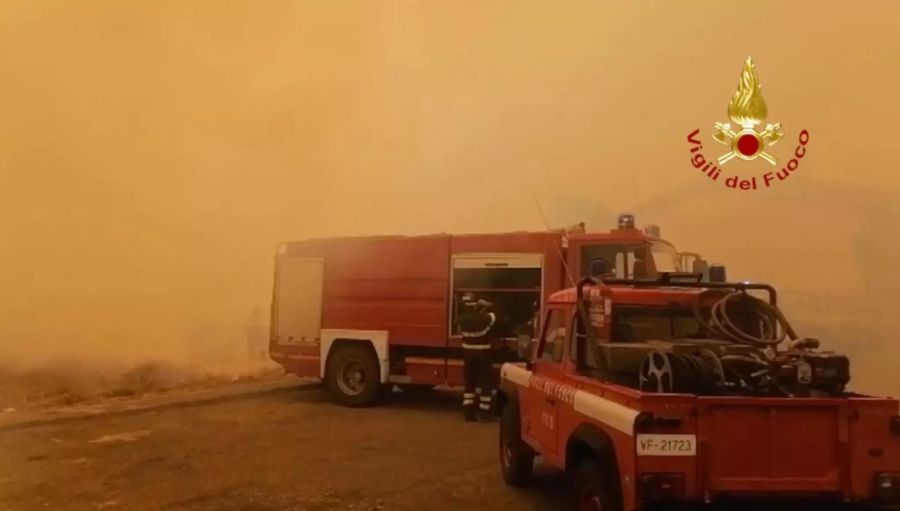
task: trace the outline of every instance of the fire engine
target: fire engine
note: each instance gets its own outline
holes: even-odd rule
[[[620,215],[616,229],[601,233],[585,233],[583,224],[558,231],[490,234],[330,238],[291,242],[280,245],[276,255],[269,349],[270,357],[292,374],[323,379],[336,402],[350,407],[374,404],[383,387],[397,385],[409,390],[463,384],[461,339],[455,323],[462,296],[468,292],[492,303],[498,318],[490,336],[496,338],[493,354],[496,369],[502,362],[521,360],[520,338],[531,339],[529,332],[550,294],[573,284],[571,276],[613,274],[621,278],[642,278],[689,267],[714,279],[719,269],[694,253],[679,253],[671,243],[660,238],[658,227],[636,228],[633,215]]]
[[[545,308],[543,326],[526,365],[504,364],[501,369],[499,457],[503,476],[509,485],[524,485],[531,477],[536,455],[546,464],[566,471],[575,478],[572,509],[614,511],[661,509],[900,509],[900,419],[897,400],[859,395],[847,390],[850,374],[848,357],[819,348],[819,340],[799,337],[779,309],[774,286],[744,282],[702,282],[699,275],[672,273],[645,279],[585,278],[574,287],[552,294]]]

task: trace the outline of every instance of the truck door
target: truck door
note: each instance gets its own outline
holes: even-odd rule
[[[462,296],[468,293],[491,302],[498,317],[498,322],[494,325],[491,335],[506,339],[515,339],[520,328],[531,320],[536,307],[541,304],[543,287],[543,255],[538,253],[465,253],[452,256],[451,310],[449,327],[451,336],[458,336],[458,327],[456,323]]]
[[[277,260],[273,315],[273,334],[277,346],[289,346],[303,343],[318,344],[320,335],[323,282],[323,260],[318,258],[292,257],[281,255]]]
[[[567,313],[564,307],[552,306],[548,309],[543,335],[538,347],[538,353],[534,365],[534,372],[537,377],[535,387],[530,394],[532,400],[531,433],[532,438],[543,447],[545,451],[555,454],[558,452],[558,397],[553,388],[561,382],[564,348],[567,335]]]
[[[451,282],[448,325],[449,330],[448,347],[455,348],[462,344],[457,321],[464,295],[471,294],[477,299],[484,299],[491,303],[497,319],[491,330],[491,336],[506,345],[507,349],[495,351],[495,368],[515,354],[514,345],[518,335],[532,321],[535,311],[541,304],[543,293],[543,253],[507,253],[467,252],[453,255],[451,259]],[[447,380],[452,384],[463,384],[462,360],[448,360]]]

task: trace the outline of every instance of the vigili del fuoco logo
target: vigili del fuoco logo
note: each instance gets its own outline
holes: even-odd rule
[[[732,123],[714,123],[715,132],[711,137],[727,150],[713,161],[707,159],[701,152],[704,148],[700,136],[700,128],[688,134],[687,140],[691,145],[691,163],[713,181],[718,181],[723,174],[722,167],[736,159],[749,162],[760,159],[775,167],[779,167],[779,161],[769,149],[784,137],[781,123],[766,124],[760,129],[767,117],[768,111],[751,57],[747,56],[737,89],[728,106],[728,115]],[[748,190],[771,187],[777,182],[786,180],[799,166],[809,142],[809,131],[803,130],[799,132],[797,144],[791,157],[779,170],[769,170],[761,174],[744,175],[726,172],[725,186],[733,189]],[[734,166],[736,172],[741,169],[732,162],[729,171]]]

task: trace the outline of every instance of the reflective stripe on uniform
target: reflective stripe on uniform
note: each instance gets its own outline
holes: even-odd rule
[[[477,332],[468,332],[462,331],[461,333],[462,337],[481,337],[487,334],[493,326],[496,320],[496,315],[493,313],[489,313],[490,321],[489,325],[481,331]]]
[[[463,393],[463,397],[466,398],[473,398],[475,397],[475,393],[471,393],[465,392],[467,393]]]
[[[480,409],[488,411],[490,410],[490,406],[486,404],[483,403],[479,405],[479,407]]]
[[[463,406],[473,405],[475,404],[475,400],[472,398],[464,398],[463,401]]]
[[[489,395],[484,395],[480,396],[480,402],[490,403],[492,399],[493,398]]]
[[[463,349],[478,350],[486,350],[491,348],[491,345],[487,344],[469,344],[463,343],[462,345]]]

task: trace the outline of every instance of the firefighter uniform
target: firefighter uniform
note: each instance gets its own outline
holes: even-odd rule
[[[491,343],[488,335],[496,320],[495,314],[487,310],[487,304],[483,302],[473,303],[469,301],[464,301],[465,309],[459,317],[458,322],[460,332],[463,339],[462,343],[464,354],[464,378],[465,382],[463,398],[463,406],[466,421],[474,421],[477,415],[486,419],[492,410],[493,394]]]

